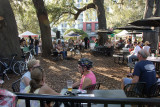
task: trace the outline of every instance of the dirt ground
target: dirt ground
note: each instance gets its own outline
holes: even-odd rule
[[[68,60],[64,60],[54,61],[52,57],[46,58],[44,58],[40,56],[36,57],[36,59],[39,59],[41,63],[42,68],[45,70],[46,74],[46,83],[51,87],[59,93],[62,88],[66,87],[66,81],[72,79],[75,83],[79,78],[80,80],[81,76],[77,69],[77,62],[79,58],[80,60],[80,55],[75,55],[77,56],[70,57],[70,59]],[[97,82],[101,82],[100,90],[101,89],[120,89],[121,82],[121,78],[126,77],[126,76],[129,72],[129,68],[125,65],[121,65],[114,63],[113,58],[114,57],[98,56],[94,56],[88,51],[86,51],[82,53],[82,57],[87,58],[93,61],[93,65],[94,67],[92,69],[94,72],[96,76],[97,80]],[[11,86],[13,82],[20,78],[20,76],[18,76],[15,74],[10,74],[8,75],[10,79],[11,80],[7,80],[7,78],[5,78],[5,82],[3,86],[3,88],[7,89],[11,91],[13,91],[12,90]],[[70,53],[68,53],[68,56],[70,56]]]

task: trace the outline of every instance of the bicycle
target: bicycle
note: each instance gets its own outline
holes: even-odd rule
[[[15,57],[17,56],[17,54],[14,54],[10,56],[12,57],[10,63],[8,58],[1,58],[0,61],[0,70],[2,74],[2,80],[4,80],[4,76],[6,76],[9,81],[9,78],[7,74],[8,71],[12,71],[16,74],[19,74],[15,72],[14,72],[13,68],[12,64],[13,65]],[[8,64],[7,62],[8,60]]]
[[[33,47],[30,51],[24,52],[23,58],[24,56],[23,60],[19,61],[18,60],[15,64],[14,62],[13,68],[14,72],[18,73],[17,72],[18,70],[18,72],[21,76],[27,71],[28,71],[27,63],[32,59],[34,59],[34,56],[32,55]]]

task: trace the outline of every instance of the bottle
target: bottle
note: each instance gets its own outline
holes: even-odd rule
[[[156,50],[156,56],[158,59],[158,50]]]

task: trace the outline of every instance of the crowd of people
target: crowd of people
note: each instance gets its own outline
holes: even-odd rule
[[[144,91],[144,94],[149,94],[149,90],[152,85],[157,82],[155,66],[151,61],[146,60],[147,58],[151,53],[150,43],[147,41],[143,42],[139,42],[135,41],[132,45],[130,38],[125,41],[120,38],[119,42],[114,43],[109,39],[105,42],[104,46],[110,48],[113,46],[118,48],[121,47],[128,48],[130,52],[130,54],[128,57],[128,63],[132,63],[133,59],[137,59],[139,60],[135,65],[134,69],[134,73],[128,75],[132,78],[124,78],[123,77],[121,86],[123,90],[125,86],[126,85],[132,83],[144,82],[146,83],[146,87]],[[20,86],[20,92],[23,93],[45,94],[54,95],[61,95],[61,94],[57,92],[47,85],[45,81],[46,75],[45,77],[45,72],[40,65],[40,61],[35,59],[33,59],[28,62],[27,67],[28,65],[28,71],[21,77]],[[77,64],[78,70],[81,75],[81,78],[71,86],[74,88],[78,87],[79,90],[83,90],[86,86],[92,85],[96,83],[96,77],[93,71],[92,72],[93,63],[92,61],[86,58],[81,58],[78,62]],[[63,55],[63,59],[66,59],[67,55],[67,51],[70,50],[70,51],[77,46],[82,50],[84,47],[85,49],[89,48],[89,39],[85,38],[84,40],[81,39],[77,40],[69,39],[68,42],[59,40],[57,41],[55,40],[51,43],[53,43],[53,47],[57,52],[62,54]],[[30,35],[27,42],[23,37],[20,41],[20,46],[23,52],[25,47],[29,47],[29,50],[35,49],[35,54],[38,55],[38,46],[40,45],[40,41],[35,36],[34,40]],[[39,107],[40,103],[37,101],[31,101],[31,107]],[[20,107],[25,105],[25,101],[23,100],[19,100],[17,104]],[[95,46],[98,46],[98,39],[96,39],[95,44]],[[46,103],[46,106],[50,106],[51,103]]]
[[[38,53],[39,49],[41,49],[41,40],[38,39],[38,37],[36,37],[33,39],[30,35],[28,38],[23,38],[21,39],[19,38],[20,43],[20,47],[22,52],[23,53],[27,51],[32,51],[30,52],[34,55],[38,55],[39,51]]]
[[[33,59],[29,61],[28,66],[28,72],[27,72],[22,76],[20,84],[20,92],[22,93],[26,93],[43,94],[56,95],[60,95],[62,94],[58,93],[48,86],[45,82],[45,72],[40,65],[40,61],[35,59]],[[80,80],[76,82],[72,85],[72,88],[78,87],[79,90],[83,90],[84,88],[88,86],[96,83],[96,77],[92,71],[93,63],[92,61],[86,58],[80,58],[82,59],[78,60],[78,65],[77,63],[78,70],[82,76]],[[39,107],[40,105],[41,104],[37,101],[31,101],[31,107]],[[17,104],[18,104],[18,107],[24,107],[25,105],[25,101],[23,100],[19,100]],[[46,106],[50,107],[50,104],[53,104],[51,103],[46,103]]]

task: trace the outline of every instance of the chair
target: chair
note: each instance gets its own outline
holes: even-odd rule
[[[12,88],[13,92],[20,92],[20,84],[21,78],[12,83]]]
[[[148,97],[155,97],[160,96],[160,82],[157,82],[151,86],[149,90],[149,95],[146,96]]]
[[[57,60],[61,59],[62,55],[63,54],[59,53],[55,50],[51,49],[51,56],[52,56],[54,60],[59,61]]]
[[[139,83],[134,83],[128,84],[124,87],[124,91],[127,97],[142,97],[145,95],[143,94],[146,84],[145,82],[137,82]]]
[[[94,84],[88,86],[83,89],[85,90],[94,90],[97,89],[98,91],[101,83],[97,82],[98,83]]]

